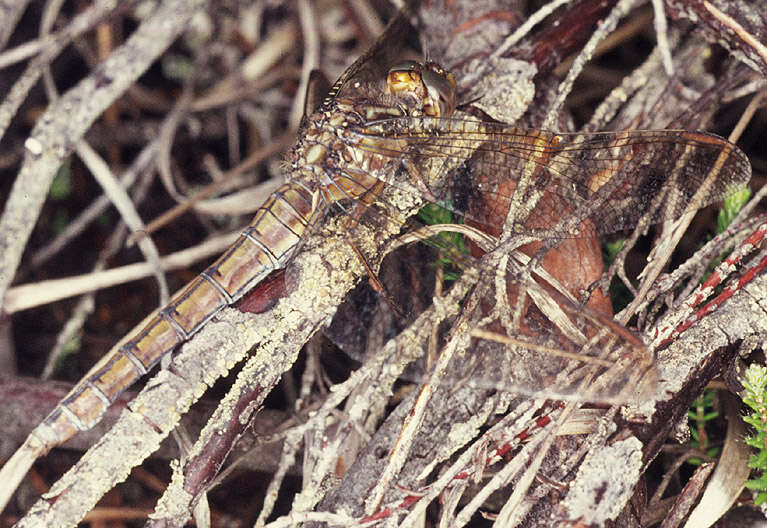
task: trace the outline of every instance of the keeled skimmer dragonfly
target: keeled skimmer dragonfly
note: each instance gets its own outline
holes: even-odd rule
[[[679,217],[740,190],[750,178],[750,165],[742,152],[724,139],[707,133],[678,130],[605,132],[580,135],[531,130],[456,115],[456,84],[451,73],[431,62],[407,61],[387,64],[381,74],[380,55],[367,54],[345,72],[319,107],[305,119],[296,144],[288,156],[289,178],[258,211],[234,244],[165,306],[142,322],[108,353],[30,435],[22,449],[39,455],[97,423],[118,395],[199,330],[223,308],[236,302],[273,271],[287,265],[306,235],[329,214],[349,215],[349,227],[367,218],[388,184],[459,212],[472,225],[491,228],[546,241],[589,237],[633,228],[640,221],[648,224]],[[517,380],[518,388],[526,392],[543,391],[565,365],[578,360],[563,356],[544,371],[530,371],[528,379]],[[548,335],[539,343],[531,328],[542,325],[537,319],[526,326],[529,348],[523,338],[513,345],[524,354],[540,354],[540,348],[561,348],[561,341]],[[627,379],[618,374],[607,382],[606,394],[614,396],[615,385],[623,385]],[[606,373],[615,370],[609,358],[600,364]],[[619,368],[626,369],[638,358],[629,357]],[[588,391],[578,397],[591,400],[597,394]],[[574,384],[554,393],[578,390]],[[485,320],[480,325],[492,327],[494,322]]]

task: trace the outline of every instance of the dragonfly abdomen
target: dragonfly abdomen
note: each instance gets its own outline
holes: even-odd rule
[[[322,211],[315,210],[310,189],[297,183],[283,185],[270,196],[232,246],[208,268],[172,298],[169,304],[146,319],[92,368],[88,375],[64,398],[33,433],[48,448],[66,441],[79,431],[88,430],[99,422],[109,406],[126,389],[155,366],[162,358],[196,333],[221,309],[235,302],[273,271],[285,265],[294,252],[309,226]]]

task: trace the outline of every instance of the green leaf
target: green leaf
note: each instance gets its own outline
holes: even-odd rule
[[[691,436],[693,441],[695,445],[699,445],[700,443],[700,438],[698,433],[697,428],[692,428],[691,426],[690,430]]]
[[[766,483],[763,477],[759,479],[751,479],[746,481],[745,486],[748,489],[756,491],[764,490],[767,485],[767,481]]]
[[[603,257],[606,264],[611,264],[614,260],[620,251],[624,246],[625,242],[625,238],[620,238],[613,241],[609,241],[605,242],[604,247],[604,253]]]
[[[464,236],[454,232],[443,232],[423,242],[435,248],[440,252],[436,264],[443,268],[446,280],[457,280],[461,275],[460,269],[463,256],[468,255],[469,251]],[[462,219],[454,214],[450,209],[449,201],[444,207],[438,204],[431,203],[424,206],[418,213],[419,219],[428,225],[447,224],[457,224],[462,223]]]
[[[72,180],[70,166],[70,162],[65,162],[60,167],[49,188],[49,197],[53,200],[62,200],[66,199],[71,195],[72,189]]]
[[[752,194],[750,188],[745,187],[729,195],[723,202],[722,208],[719,212],[717,219],[717,226],[716,233],[719,234],[725,231],[735,217],[751,197]]]
[[[50,229],[54,236],[60,233],[68,226],[71,221],[71,218],[67,211],[63,209],[58,209],[53,212],[52,217],[50,221]]]

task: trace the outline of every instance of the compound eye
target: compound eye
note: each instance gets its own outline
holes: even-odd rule
[[[411,60],[407,60],[392,66],[389,70],[387,78],[387,86],[389,93],[396,94],[406,91],[414,92],[421,82],[421,71],[423,67],[419,62]]]
[[[447,72],[440,67],[432,63],[428,63],[424,69],[421,76],[429,98],[431,110],[427,113],[436,117],[449,117],[454,112],[456,104],[456,85],[454,77],[451,73]]]

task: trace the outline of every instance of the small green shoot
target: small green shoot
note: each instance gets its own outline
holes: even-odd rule
[[[625,244],[625,238],[619,238],[612,241],[606,241],[603,246],[603,260],[608,266],[614,261],[618,254],[623,248]]]
[[[725,198],[722,206],[717,217],[717,224],[716,233],[719,234],[725,231],[729,226],[735,217],[740,211],[752,196],[751,188],[745,187]]]
[[[744,387],[743,401],[753,412],[743,417],[743,420],[754,428],[755,434],[745,438],[746,443],[757,452],[750,457],[749,466],[753,471],[756,478],[746,481],[746,487],[751,490],[757,492],[753,502],[757,507],[767,500],[767,367],[752,363],[747,369],[741,381]]]
[[[76,367],[75,363],[71,360],[73,356],[79,353],[82,348],[82,337],[80,333],[70,336],[69,340],[58,350],[58,354],[55,359],[55,364],[54,371],[63,376],[78,375],[75,371]]]
[[[62,209],[58,209],[54,211],[54,212],[50,221],[50,229],[53,235],[57,235],[64,231],[71,221],[70,215],[66,210]]]
[[[455,257],[468,255],[469,251],[463,235],[453,232],[443,232],[423,242],[437,249],[439,253],[438,264],[443,269],[445,280],[457,280],[460,276],[460,258]],[[450,209],[437,204],[429,203],[418,212],[418,218],[427,225],[447,224],[451,223],[455,224],[462,223],[462,219],[454,214]]]
[[[713,444],[706,431],[706,424],[711,421],[717,418],[719,414],[714,407],[714,390],[705,390],[693,404],[688,412],[688,417],[690,421],[690,431],[692,439],[692,446],[705,454],[711,458],[715,458],[720,454],[721,447]],[[701,458],[691,458],[686,462],[698,466],[704,462]]]
[[[61,165],[49,187],[48,196],[52,202],[62,202],[68,199],[72,194],[73,187],[70,161]],[[64,205],[58,205],[53,208],[53,212],[50,219],[50,230],[54,236],[59,234],[70,224],[71,220],[69,213]]]
[[[191,78],[194,74],[195,68],[194,62],[184,55],[167,53],[161,61],[161,65],[164,76],[169,79],[180,82],[183,82]]]
[[[52,182],[49,189],[49,197],[53,200],[65,200],[71,195],[72,189],[72,177],[70,168],[70,164],[67,162],[62,164]]]

